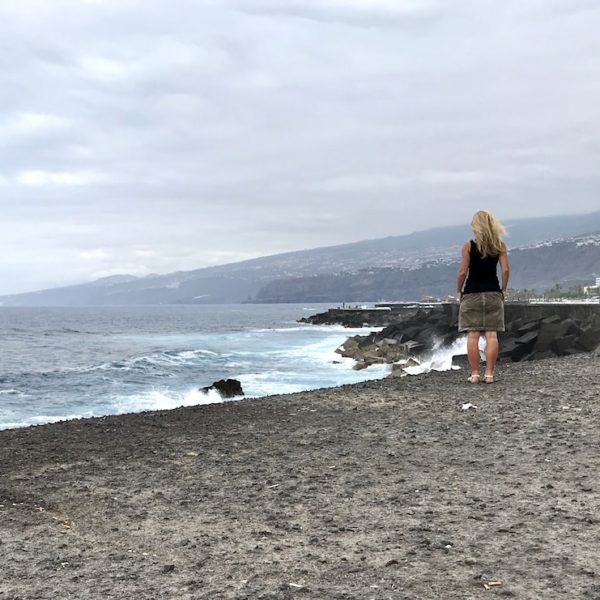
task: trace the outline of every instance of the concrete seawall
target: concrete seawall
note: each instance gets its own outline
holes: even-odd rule
[[[356,327],[363,325],[374,326],[384,326],[413,317],[418,311],[435,312],[440,311],[447,316],[449,322],[454,323],[458,318],[459,305],[455,303],[422,304],[418,303],[408,304],[390,304],[377,305],[382,308],[333,308],[324,313],[314,315],[303,320],[314,324],[338,324]],[[517,319],[528,320],[540,319],[557,315],[561,320],[567,319],[586,320],[595,315],[600,316],[600,304],[573,304],[557,303],[537,304],[509,302],[505,306],[505,318],[508,323]]]

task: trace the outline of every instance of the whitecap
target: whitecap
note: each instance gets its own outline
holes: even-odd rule
[[[111,413],[121,414],[129,412],[140,412],[150,410],[169,410],[181,407],[220,403],[224,401],[218,391],[213,389],[205,392],[197,388],[193,388],[183,392],[179,392],[171,390],[162,390],[158,389],[150,390],[127,396],[122,396],[114,397],[111,401]]]
[[[467,355],[466,336],[462,336],[449,345],[443,347],[440,341],[434,343],[433,350],[417,357],[420,364],[402,368],[407,375],[418,375],[428,373],[432,371],[442,371],[455,370],[461,368],[452,364],[453,356]],[[480,354],[485,347],[484,339],[480,339],[479,344]]]

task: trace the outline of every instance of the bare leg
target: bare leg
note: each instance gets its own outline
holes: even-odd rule
[[[486,363],[485,376],[493,376],[495,369],[498,355],[499,347],[498,339],[496,331],[485,331],[487,345],[486,350]]]
[[[472,374],[479,374],[479,367],[480,357],[478,343],[479,343],[480,331],[469,331],[467,337],[467,353],[469,362],[471,369]]]

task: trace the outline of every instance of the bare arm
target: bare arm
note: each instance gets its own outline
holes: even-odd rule
[[[499,260],[501,268],[502,280],[502,292],[504,297],[506,298],[506,293],[508,286],[510,271],[509,263],[506,245],[503,242],[503,247],[501,253],[500,251]]]
[[[462,300],[462,292],[465,281],[468,273],[470,262],[470,242],[465,242],[462,247],[461,254],[461,262],[459,268],[457,277],[456,296],[459,302]]]

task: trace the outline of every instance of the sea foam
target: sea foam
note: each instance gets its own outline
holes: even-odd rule
[[[407,375],[418,375],[435,371],[460,370],[459,366],[453,364],[451,359],[455,356],[463,356],[467,354],[466,336],[462,336],[449,345],[443,346],[440,340],[435,342],[432,350],[416,357],[418,364],[409,366],[402,369]],[[479,337],[479,348],[480,354],[483,359],[485,348],[485,341],[483,337]]]

